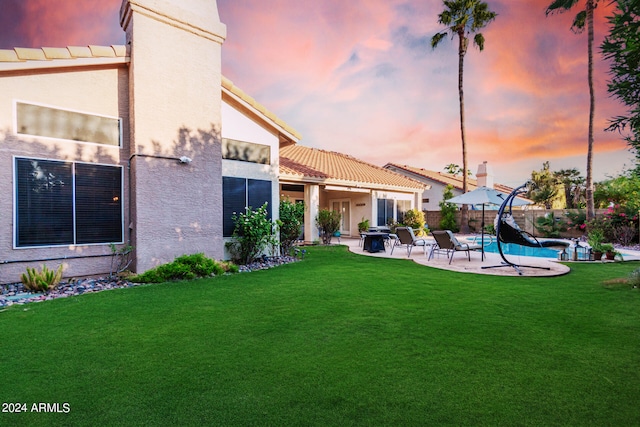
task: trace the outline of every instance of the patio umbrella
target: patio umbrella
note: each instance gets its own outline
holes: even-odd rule
[[[452,198],[445,200],[447,203],[474,205],[482,205],[481,239],[482,245],[482,258],[484,261],[484,230],[485,222],[484,213],[486,204],[496,205],[500,206],[509,195],[500,192],[492,188],[481,186],[473,190]],[[513,205],[518,206],[526,205],[530,203],[529,201],[518,198],[513,199]]]

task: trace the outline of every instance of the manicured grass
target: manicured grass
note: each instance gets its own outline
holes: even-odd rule
[[[303,262],[264,271],[197,281],[145,286],[21,306],[0,312],[0,401],[8,402],[69,404],[70,413],[0,413],[0,425],[253,425],[376,426],[437,425],[623,426],[640,425],[640,291],[621,286],[604,287],[603,280],[628,275],[639,263],[573,264],[571,274],[556,278],[493,277],[440,271],[402,260],[380,259],[350,254],[344,247],[312,248]]]

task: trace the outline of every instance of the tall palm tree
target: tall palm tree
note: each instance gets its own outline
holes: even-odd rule
[[[600,0],[585,0],[585,8],[579,11],[574,20],[571,29],[577,33],[582,33],[586,25],[588,36],[588,82],[590,98],[589,124],[588,127],[588,145],[586,175],[586,195],[587,219],[595,219],[594,194],[592,173],[593,157],[593,145],[594,141],[593,132],[595,109],[595,99],[593,81],[593,51],[594,29],[594,10]],[[548,7],[546,11],[547,16],[555,12],[561,12],[568,11],[581,0],[554,0]]]
[[[487,3],[480,0],[443,0],[445,10],[438,15],[438,23],[446,26],[448,30],[435,34],[431,39],[431,46],[434,50],[447,35],[452,37],[458,36],[458,83],[460,114],[460,122],[463,162],[462,171],[468,170],[465,134],[463,77],[464,63],[464,57],[467,52],[470,34],[475,33],[473,40],[474,44],[481,52],[484,48],[485,37],[478,31],[494,20],[497,14],[489,10]],[[468,217],[468,206],[463,204],[461,212],[461,232],[469,232]],[[467,173],[463,173],[463,193],[468,191]]]

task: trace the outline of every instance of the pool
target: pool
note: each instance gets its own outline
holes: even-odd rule
[[[515,244],[501,243],[502,253],[507,256],[524,256],[557,259],[559,250],[551,248],[544,248],[528,247]],[[485,246],[484,248],[485,252],[494,253],[499,253],[497,244],[495,237],[485,236]],[[480,243],[480,238],[475,238],[471,239],[475,243]],[[487,244],[488,239],[492,240],[491,243]]]

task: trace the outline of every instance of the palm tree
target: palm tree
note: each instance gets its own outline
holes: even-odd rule
[[[445,10],[438,15],[438,23],[446,26],[448,30],[435,34],[431,39],[431,46],[434,50],[447,35],[458,36],[458,82],[460,113],[460,123],[462,147],[462,156],[463,160],[462,171],[468,171],[464,118],[463,65],[469,42],[468,35],[475,33],[473,41],[481,52],[484,48],[485,37],[478,31],[494,20],[497,14],[489,10],[487,3],[479,0],[443,0]],[[461,212],[461,232],[469,232],[468,219],[468,206],[463,204]],[[463,173],[463,193],[468,191],[467,173]]]
[[[594,141],[593,132],[595,109],[595,99],[593,83],[593,54],[594,24],[593,22],[594,12],[599,0],[586,0],[584,9],[578,12],[572,24],[572,30],[577,33],[581,33],[584,29],[586,24],[588,35],[588,82],[590,98],[587,163],[586,172],[586,196],[587,220],[595,219],[595,209],[594,205],[592,169],[593,159],[593,145]],[[563,12],[569,10],[581,0],[554,0],[548,7],[546,11],[547,16],[555,12]]]

